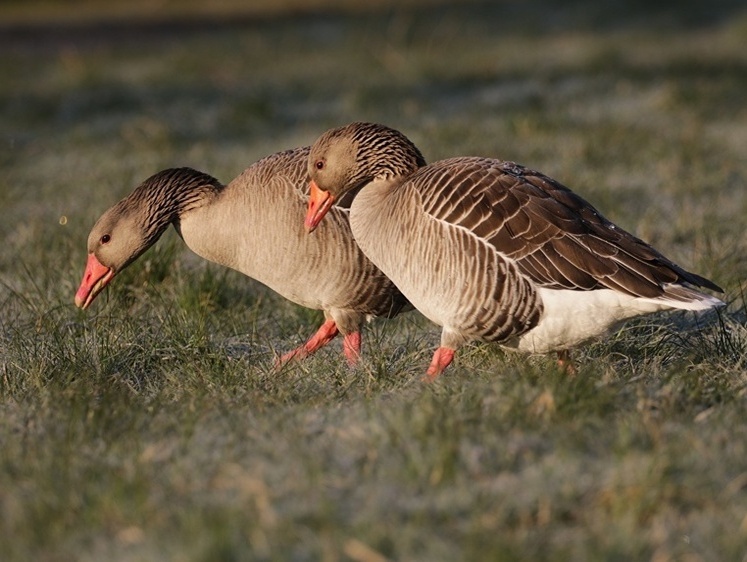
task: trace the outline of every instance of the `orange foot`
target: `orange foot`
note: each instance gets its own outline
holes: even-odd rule
[[[343,341],[343,351],[350,366],[354,366],[359,362],[361,351],[361,333],[358,331],[345,335]]]
[[[426,382],[432,382],[450,365],[453,360],[455,350],[444,347],[439,347],[435,352],[429,367],[425,375],[422,380]]]
[[[280,357],[275,363],[275,367],[279,368],[291,360],[296,359],[302,359],[307,357],[331,341],[340,332],[332,319],[326,321],[306,343]]]

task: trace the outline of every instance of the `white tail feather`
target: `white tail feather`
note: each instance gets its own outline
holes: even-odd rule
[[[696,311],[701,311],[724,306],[724,302],[717,298],[698,291],[686,285],[679,285],[671,284],[664,287],[665,293],[662,297],[649,299],[645,298],[639,298],[638,301],[643,302],[647,302],[677,309]]]

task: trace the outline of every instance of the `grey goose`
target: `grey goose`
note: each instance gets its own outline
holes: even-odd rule
[[[361,249],[395,284],[422,314],[442,327],[441,342],[427,371],[426,379],[434,379],[453,361],[454,351],[470,340],[498,342],[504,346],[531,353],[558,352],[560,362],[568,362],[568,349],[606,333],[627,318],[666,309],[704,310],[724,304],[718,299],[697,290],[698,286],[721,292],[716,284],[673,263],[648,244],[606,219],[589,203],[552,178],[512,162],[480,157],[458,157],[427,164],[417,147],[399,131],[376,123],[354,123],[325,132],[312,146],[309,161],[311,193],[305,224],[309,231],[318,228],[331,205],[347,192],[355,194],[350,210],[351,231]]]
[[[306,147],[270,155],[257,162],[226,186],[210,175],[188,168],[175,168],[164,170],[147,179],[130,194],[105,212],[93,226],[88,239],[88,261],[75,300],[76,306],[86,309],[113,278],[156,242],[169,226],[173,226],[189,248],[203,258],[238,271],[261,282],[291,301],[305,307],[324,311],[325,322],[306,343],[282,356],[279,363],[309,355],[342,332],[344,353],[351,363],[358,359],[361,343],[360,328],[364,320],[377,316],[392,317],[409,305],[390,280],[364,256],[354,241],[349,226],[347,209],[336,206],[330,209],[330,220],[316,238],[306,236],[302,223],[308,199],[307,161],[310,148]]]

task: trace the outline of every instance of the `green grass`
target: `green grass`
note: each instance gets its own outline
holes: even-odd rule
[[[737,2],[710,3],[574,2],[430,3],[424,0],[400,8],[372,3],[364,13],[335,1],[335,11],[263,12],[232,24],[172,28],[164,19],[154,28],[45,27],[28,35],[8,26],[0,40],[0,277],[0,557],[3,561],[426,560],[744,560],[747,555],[747,175],[747,50],[747,14]],[[415,313],[368,327],[361,366],[348,369],[338,342],[306,361],[273,373],[273,358],[303,341],[322,321],[321,314],[294,306],[255,282],[195,258],[172,232],[123,273],[85,314],[71,302],[85,263],[85,239],[96,217],[143,179],[166,166],[190,165],[227,181],[267,153],[312,142],[321,131],[352,120],[377,120],[404,130],[431,160],[460,153],[513,159],[555,177],[588,198],[610,218],[648,240],[681,264],[722,284],[729,307],[719,315],[663,314],[632,322],[614,336],[576,352],[579,374],[569,378],[548,358],[505,354],[496,346],[472,345],[460,351],[453,367],[432,386],[419,382],[438,340],[438,329]],[[6,22],[64,17],[52,3],[9,3]],[[109,13],[102,3],[81,3],[80,26]],[[123,12],[142,22],[137,2]]]

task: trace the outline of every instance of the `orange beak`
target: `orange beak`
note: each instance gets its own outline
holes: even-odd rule
[[[304,224],[308,232],[313,232],[334,203],[335,197],[327,191],[324,191],[319,188],[314,180],[310,180],[310,196],[308,204],[308,208]]]
[[[102,265],[92,252],[88,257],[84,274],[79,288],[75,296],[75,305],[85,310],[95,298],[105,287],[115,275],[115,269]]]

